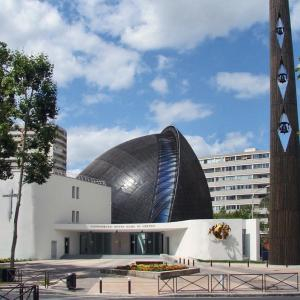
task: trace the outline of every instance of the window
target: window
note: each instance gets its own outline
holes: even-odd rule
[[[263,164],[254,164],[253,167],[254,169],[261,168],[269,168],[269,163],[265,163]]]
[[[232,196],[228,196],[227,195],[226,200],[235,200],[236,198],[236,196],[234,195],[230,195]]]
[[[241,166],[237,166],[237,170],[243,170],[252,169],[252,165],[239,165]]]
[[[79,211],[72,211],[72,223],[79,223]]]
[[[214,171],[214,169],[212,168],[208,169],[206,169],[205,168],[204,173],[213,173]]]
[[[225,157],[225,161],[234,161],[235,160],[235,156],[230,156],[232,157]]]
[[[253,154],[253,159],[256,159],[269,158],[269,153],[264,153],[260,154]]]
[[[207,182],[214,182],[214,178],[207,178]]]
[[[72,198],[75,199],[75,186],[72,186]]]
[[[79,199],[79,187],[76,187],[76,199]]]

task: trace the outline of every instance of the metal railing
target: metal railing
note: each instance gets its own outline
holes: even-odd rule
[[[281,273],[249,274],[251,273],[243,274],[202,274],[197,274],[181,276],[176,276],[162,279],[159,275],[158,280],[158,294],[167,293],[194,292],[206,292],[208,293],[221,292],[229,293],[249,291],[254,292],[290,291],[299,291],[299,278],[298,273]]]
[[[39,298],[39,286],[37,285],[25,285],[21,283],[21,284],[16,285],[12,286],[0,286],[0,299],[10,300],[13,299],[18,299],[22,300],[25,299],[29,299],[38,300]]]

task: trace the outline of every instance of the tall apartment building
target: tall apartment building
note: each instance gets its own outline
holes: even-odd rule
[[[220,155],[216,155],[199,158],[202,167],[206,176],[212,201],[213,211],[217,212],[223,207],[228,211],[237,210],[246,205],[254,208],[258,206],[263,198],[267,195],[270,182],[270,152],[268,151],[257,150],[254,148],[250,148],[240,153]]]
[[[67,134],[66,130],[61,127],[57,126],[57,135],[53,144],[50,150],[49,155],[52,159],[53,157],[54,163],[53,172],[58,173],[62,175],[65,175],[67,166],[66,164],[67,160]],[[21,141],[21,133],[19,130],[15,130],[10,132],[13,136],[15,140],[20,141]],[[29,130],[28,134],[30,135],[35,134]]]

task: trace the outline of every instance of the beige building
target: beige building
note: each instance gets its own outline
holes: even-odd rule
[[[216,155],[199,158],[202,167],[208,182],[214,212],[218,212],[223,207],[228,211],[238,210],[245,205],[250,205],[255,209],[260,203],[262,198],[266,196],[270,182],[270,155],[269,151],[257,150],[254,148],[249,148],[243,152],[231,154]]]
[[[51,148],[49,154],[54,160],[54,165],[53,170],[55,173],[59,173],[63,175],[67,174],[66,173],[67,163],[67,134],[66,130],[61,127],[58,126],[57,135],[57,136],[54,143]],[[21,132],[18,130],[17,130],[9,132],[14,136],[12,137],[19,142],[21,141]],[[33,135],[35,133],[30,131],[28,133],[29,135]]]

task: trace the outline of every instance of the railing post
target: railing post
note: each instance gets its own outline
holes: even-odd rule
[[[23,300],[23,285],[21,282],[19,292],[19,299],[22,300]]]
[[[100,277],[99,284],[99,293],[102,293],[102,277]]]
[[[160,274],[158,277],[158,295],[160,293],[159,284],[160,278]]]
[[[128,294],[131,294],[131,280],[128,276]]]

